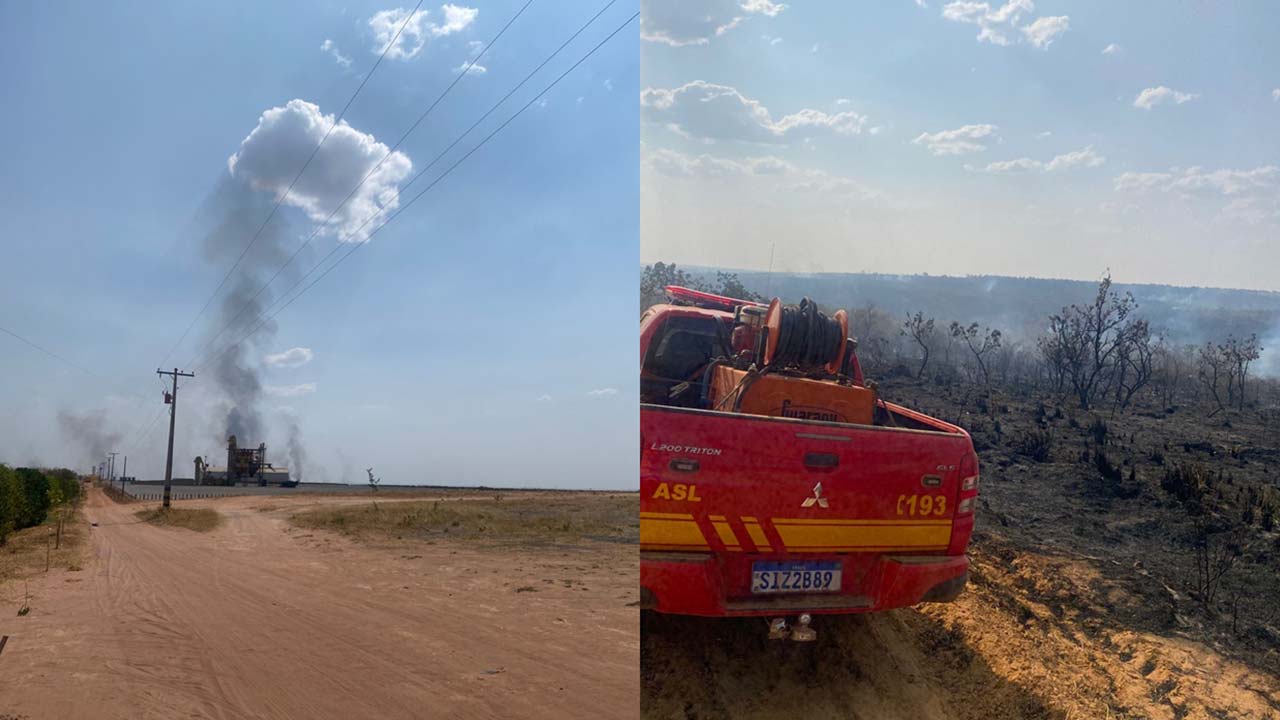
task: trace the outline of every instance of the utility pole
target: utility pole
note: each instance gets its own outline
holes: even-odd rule
[[[121,477],[121,490],[123,493],[125,480],[127,476],[127,456],[125,454],[123,464],[123,471]]]
[[[166,392],[166,403],[171,405],[170,414],[170,421],[163,496],[163,508],[168,509],[170,505],[172,472],[173,448],[174,431],[175,427],[178,388],[177,381],[178,377],[194,377],[194,373],[182,373],[176,367],[171,371],[164,371],[157,369],[157,375],[170,375],[172,379],[172,394]]]
[[[110,459],[109,461],[108,480],[109,484],[114,478],[114,460],[118,452],[111,452],[107,453]]]

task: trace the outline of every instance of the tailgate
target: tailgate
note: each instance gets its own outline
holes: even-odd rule
[[[778,553],[941,553],[949,547],[960,485],[960,464],[970,448],[968,436],[955,427],[954,432],[844,425],[653,406],[641,406],[641,544],[643,550]]]

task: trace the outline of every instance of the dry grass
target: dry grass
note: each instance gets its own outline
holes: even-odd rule
[[[290,516],[291,522],[300,527],[335,531],[358,539],[371,540],[405,539],[478,541],[483,544],[574,544],[588,541],[622,543],[638,543],[638,496],[633,493],[574,493],[566,492],[513,499],[486,498],[414,502],[374,503],[311,510]]]
[[[83,560],[82,555],[88,531],[88,525],[79,509],[67,510],[60,546],[55,550],[57,522],[54,514],[42,525],[21,530],[9,535],[6,544],[0,547],[0,586],[10,580],[28,578],[45,571],[46,560],[50,569],[79,570]]]
[[[117,487],[113,485],[103,484],[99,486],[107,497],[111,498],[115,503],[128,504],[138,502],[137,499],[125,493]]]
[[[166,527],[179,527],[198,532],[207,532],[216,528],[221,522],[221,516],[214,510],[210,509],[164,508],[157,507],[138,511],[134,515],[143,521],[154,525]]]

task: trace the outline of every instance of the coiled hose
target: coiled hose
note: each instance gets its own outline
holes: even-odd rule
[[[813,301],[806,297],[796,306],[782,306],[776,349],[769,364],[772,367],[798,366],[804,368],[812,368],[839,361],[838,355],[844,338],[844,331],[839,321],[821,312]]]

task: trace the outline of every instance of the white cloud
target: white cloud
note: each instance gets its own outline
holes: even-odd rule
[[[1046,162],[1024,157],[1012,160],[992,162],[981,171],[997,174],[1004,174],[1026,172],[1054,172],[1079,167],[1097,167],[1105,164],[1105,158],[1094,151],[1091,146],[1084,149],[1059,155]]]
[[[744,96],[732,87],[708,83],[698,80],[673,89],[650,88],[642,91],[640,99],[642,113],[650,120],[661,123],[687,136],[708,140],[737,140],[762,143],[778,143],[797,135],[809,136],[825,132],[847,135],[860,134],[867,118],[853,111],[830,114],[815,109],[803,109],[775,120],[767,108],[757,101]]]
[[[484,66],[477,63],[472,63],[469,67],[467,63],[465,63],[454,69],[454,72],[460,73],[465,72],[468,74],[474,74],[479,75],[487,73],[487,67]]]
[[[975,141],[990,137],[998,129],[996,125],[986,124],[973,124],[950,130],[946,130],[933,133],[923,133],[913,140],[913,144],[922,145],[928,148],[931,153],[937,156],[966,154],[981,151],[987,149],[985,145]]]
[[[344,55],[340,52],[335,43],[329,39],[325,39],[320,47],[321,50],[331,55],[338,64],[345,68],[350,67],[352,63],[351,58]]]
[[[1237,170],[1223,169],[1207,172],[1202,167],[1191,167],[1184,170],[1169,185],[1168,190],[1196,191],[1205,190],[1226,195],[1236,195],[1256,190],[1265,190],[1274,189],[1280,186],[1280,168],[1268,165],[1248,170]]]
[[[1052,131],[1044,131],[1037,134],[1036,138],[1047,138],[1052,135]]]
[[[1020,28],[1021,32],[1032,45],[1039,49],[1047,49],[1054,39],[1069,29],[1069,16],[1050,16],[1048,17],[1040,17],[1029,25]]]
[[[1118,55],[1123,53],[1123,47],[1115,43],[1109,43],[1101,52],[1102,55]]]
[[[1195,197],[1226,198],[1232,199],[1220,210],[1222,219],[1241,222],[1252,225],[1280,220],[1280,166],[1265,165],[1246,170],[1222,169],[1207,172],[1203,167],[1173,168],[1166,172],[1125,172],[1113,179],[1116,192],[1145,193],[1156,191],[1176,196],[1179,200]]]
[[[846,105],[850,104],[851,100],[847,98],[839,98],[834,102],[838,105]]]
[[[1274,102],[1280,102],[1280,88],[1271,90],[1271,95]]]
[[[302,383],[302,384],[279,386],[264,386],[264,391],[269,395],[280,397],[295,397],[314,393],[316,390],[316,383]]]
[[[1126,172],[1114,178],[1114,186],[1117,191],[1137,191],[1148,190],[1164,184],[1172,178],[1172,174],[1153,172]]]
[[[412,164],[408,156],[398,151],[387,156],[388,146],[342,121],[330,134],[285,199],[288,204],[302,209],[314,223],[322,223],[359,182],[386,156],[385,160],[343,207],[321,230],[325,234],[339,234],[340,239],[362,242],[377,225],[377,219],[356,230],[367,218],[393,211],[399,204],[399,185],[410,173]],[[249,183],[254,188],[281,197],[333,123],[335,116],[322,114],[317,105],[295,98],[284,106],[269,109],[262,114],[257,125],[242,142],[239,150],[227,160],[231,175]]]
[[[646,0],[641,6],[641,21],[640,36],[644,41],[660,43],[675,47],[694,45],[707,45],[714,38],[724,34],[752,16],[775,17],[789,6],[765,0],[709,0],[698,2],[689,2],[685,0]]]
[[[380,11],[369,18],[367,23],[373,34],[375,44],[371,51],[375,54],[386,52],[386,57],[392,59],[409,60],[418,54],[430,38],[447,36],[461,31],[470,25],[478,14],[478,9],[448,4],[441,7],[444,22],[440,24],[429,20],[429,13],[425,11],[418,12],[406,23],[410,10],[399,8]]]
[[[645,169],[673,178],[698,180],[710,178],[752,178],[760,182],[768,182],[770,191],[784,190],[801,193],[811,196],[820,194],[858,201],[883,198],[881,193],[847,177],[835,176],[820,170],[802,168],[775,156],[760,156],[737,159],[728,159],[704,154],[693,156],[667,149],[658,149],[644,153],[643,164]]]
[[[990,173],[999,174],[1026,172],[1041,170],[1045,167],[1043,163],[1029,158],[1019,158],[1014,160],[991,162],[982,171]],[[966,165],[966,169],[979,169],[972,166]]]
[[[538,402],[548,402],[552,400],[552,396],[548,394],[544,394],[535,399]]]
[[[1045,165],[1045,170],[1050,172],[1078,167],[1099,167],[1105,163],[1105,158],[1094,151],[1091,146],[1084,149],[1056,156]]]
[[[1157,105],[1171,103],[1179,105],[1198,98],[1198,94],[1180,92],[1164,86],[1143,89],[1133,102],[1133,106],[1148,110]]]
[[[603,81],[602,85],[606,90],[611,92],[614,88],[614,86],[611,78],[607,78]]]
[[[913,0],[917,7],[923,8],[927,8],[928,6],[925,0]]]
[[[941,13],[942,17],[953,22],[976,25],[980,28],[976,40],[1000,46],[1008,46],[1017,42],[1015,31],[1019,31],[1026,41],[1040,49],[1047,49],[1054,39],[1069,29],[1069,16],[1051,16],[1038,18],[1026,25],[1019,24],[1023,16],[1034,11],[1034,3],[1030,0],[1011,0],[995,9],[987,2],[977,2],[970,0],[957,0],[944,6]]]
[[[604,397],[616,395],[618,391],[613,388],[603,388],[601,389],[595,389],[587,392],[587,396],[598,397]]]
[[[1032,11],[1034,6],[1031,0],[1011,0],[999,8],[993,11],[989,3],[960,0],[944,5],[941,15],[946,19],[955,22],[977,25],[981,29],[976,40],[1002,46],[1012,44],[1006,33],[1016,28],[1016,24],[1022,13]]]
[[[308,363],[313,359],[313,350],[303,347],[295,347],[280,353],[267,355],[263,360],[267,365],[272,367],[293,368],[299,367]]]

